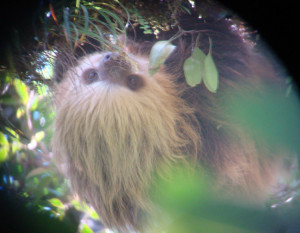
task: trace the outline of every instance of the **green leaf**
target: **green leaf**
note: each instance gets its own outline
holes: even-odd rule
[[[5,136],[3,135],[5,134],[0,133],[0,162],[2,162],[6,160],[8,156],[9,148],[9,144]]]
[[[0,132],[0,144],[1,146],[5,146],[9,145],[9,144],[6,138],[3,133]]]
[[[1,130],[3,130],[5,134],[7,134],[12,137],[18,139],[19,139],[19,134],[23,136],[24,134],[23,132],[17,129],[12,125],[10,125],[10,128],[6,127],[3,129]]]
[[[165,41],[160,41],[154,44],[152,48],[150,53],[149,64],[149,72],[150,76],[152,76],[157,72],[158,72],[161,66],[162,65],[163,65],[168,56],[173,52],[176,47],[177,46],[172,45],[169,41],[163,40]]]
[[[44,131],[40,131],[35,134],[35,138],[37,142],[41,141],[44,137],[45,136],[45,132]]]
[[[184,63],[184,67],[183,65],[185,77],[187,82],[189,86],[193,87],[201,83],[202,78],[200,65],[199,62],[192,57],[189,57]]]
[[[73,201],[71,202],[73,206],[76,210],[81,211],[83,210],[83,208],[80,203],[77,199],[73,199],[75,200],[71,200]]]
[[[104,11],[103,10],[102,8],[101,11],[97,11],[99,12],[99,15],[100,13],[102,17],[105,18],[105,19],[108,24],[107,28],[108,28],[109,31],[113,34],[113,38],[117,38],[117,34],[116,29],[113,23],[110,19],[106,14],[108,12]]]
[[[89,15],[88,11],[84,5],[81,5],[82,10],[83,9],[85,21],[84,28],[85,32],[86,31],[88,30],[89,20]]]
[[[44,167],[39,167],[37,168],[36,168],[30,171],[26,177],[26,179],[29,179],[31,177],[43,174],[49,171],[49,169]]]
[[[211,39],[209,39],[210,41],[210,47],[209,52],[205,59],[204,60],[204,75],[203,80],[205,85],[208,90],[214,93],[216,93],[218,86],[219,80],[218,75],[218,71],[212,57],[212,46]]]
[[[57,198],[54,198],[47,200],[54,206],[58,208],[63,209],[65,208],[64,204]]]
[[[14,154],[21,149],[22,144],[18,141],[20,140],[16,140],[12,142],[11,145],[11,153]]]
[[[75,32],[74,44],[77,44],[79,39],[79,33],[77,28],[75,24],[71,22],[69,23],[71,24],[73,29],[72,32]],[[84,30],[83,33],[84,34],[85,34]]]
[[[122,19],[116,14],[111,11],[95,5],[91,3],[88,3],[86,6],[86,8],[91,10],[95,10],[104,17],[106,21],[110,24],[110,21],[112,24],[112,21],[108,18],[110,17],[120,26],[120,30],[123,31],[125,28],[125,24],[124,24]],[[118,1],[117,1],[120,6],[126,11],[127,17],[129,20],[129,14],[125,7]],[[114,29],[112,30],[119,29],[114,26],[112,27],[114,28],[110,28],[108,27],[109,30]],[[106,16],[108,15],[109,17]],[[94,18],[93,21],[95,20]]]
[[[83,225],[81,231],[81,233],[93,233],[93,231],[86,223],[84,224]]]
[[[127,19],[127,25],[129,22],[130,18],[130,14],[127,9],[120,1],[116,0],[116,1],[126,13]],[[121,22],[118,24],[123,23],[122,19]],[[125,26],[124,24],[124,28],[125,30]]]
[[[101,11],[107,14],[113,18],[114,18],[116,22],[120,25],[122,31],[123,29],[124,31],[125,26],[123,22],[117,15],[110,11],[103,8],[102,7]]]
[[[192,87],[193,87],[201,83],[203,77],[204,69],[204,62],[203,62],[206,56],[205,55],[199,48],[195,48],[193,54],[192,52],[192,56],[187,59],[184,63],[184,72],[187,83]]]
[[[202,62],[203,62],[206,56],[203,52],[204,51],[200,50],[197,46],[197,48],[195,48],[192,54],[192,57]]]
[[[19,108],[18,108],[16,112],[16,116],[18,120],[19,119],[25,114],[25,110],[23,106]]]
[[[30,111],[32,111],[33,113],[34,109],[35,111],[38,105],[38,101],[39,103],[37,96],[34,96],[33,101],[32,99],[32,103],[30,107]]]
[[[99,217],[96,211],[95,210],[91,210],[90,213],[90,217],[96,220],[99,220]]]
[[[101,48],[104,49],[105,48],[105,44],[103,34],[99,28],[93,23],[92,22],[90,23],[94,26],[98,33],[98,36],[100,40],[99,41],[101,45]]]
[[[76,7],[79,8],[80,4],[80,0],[76,0]]]
[[[19,79],[15,79],[14,81],[14,85],[18,94],[21,99],[23,104],[26,105],[28,101],[29,98],[26,84],[24,83],[20,80]]]
[[[70,21],[69,20],[69,8],[65,8],[64,11],[64,30],[66,38],[70,45],[71,46],[72,46],[71,39]]]

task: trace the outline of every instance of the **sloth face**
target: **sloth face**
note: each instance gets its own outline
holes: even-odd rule
[[[88,56],[79,61],[79,65],[71,69],[70,69],[62,79],[64,84],[60,84],[60,89],[64,89],[64,93],[59,93],[55,96],[59,96],[59,100],[63,99],[58,95],[64,94],[66,90],[74,89],[80,87],[85,87],[90,88],[93,86],[106,85],[110,85],[112,89],[114,87],[118,88],[122,87],[128,89],[132,91],[138,91],[144,87],[146,83],[145,76],[148,72],[147,70],[148,64],[147,59],[130,55],[123,57],[117,52],[107,52],[105,53],[96,53]]]
[[[124,59],[120,57],[119,53],[115,52],[108,52],[95,57],[92,63],[91,68],[87,68],[82,74],[82,81],[87,85],[91,84],[95,82],[104,82],[106,81],[118,85],[123,86],[133,91],[137,91],[144,86],[144,82],[143,78],[140,73],[145,71],[145,67],[142,67],[140,63],[140,67],[136,67],[137,72],[133,72],[132,67],[129,62]]]

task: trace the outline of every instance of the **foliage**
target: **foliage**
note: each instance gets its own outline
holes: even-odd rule
[[[80,204],[77,199],[71,198],[67,198],[70,194],[68,182],[62,178],[53,162],[50,148],[53,126],[54,110],[51,101],[51,94],[48,87],[40,84],[38,90],[31,90],[23,82],[18,79],[12,79],[8,74],[7,79],[8,86],[2,92],[1,105],[5,111],[2,114],[9,118],[9,123],[20,126],[19,134],[6,126],[6,131],[0,132],[0,192],[5,188],[11,193],[10,195],[23,197],[24,201],[19,205],[24,205],[24,210],[20,210],[20,213],[26,212],[29,215],[27,221],[30,222],[32,216],[39,216],[51,225],[51,221],[62,229],[63,225],[50,219],[54,218],[65,222],[71,222],[69,211],[73,208],[73,212],[86,213],[82,225],[90,218],[98,221],[98,215],[85,204]],[[88,226],[83,226],[79,225],[80,232],[88,232]],[[80,219],[72,220],[72,226],[77,226]],[[32,229],[38,228],[38,223],[33,222]],[[65,232],[75,232],[74,227],[73,230]],[[53,228],[48,226],[48,230]],[[13,208],[11,205],[8,209]],[[37,213],[45,213],[41,215]],[[45,230],[42,232],[49,232]],[[28,203],[28,205],[23,204]]]
[[[204,80],[204,84],[209,91],[214,93],[217,91],[219,80],[218,71],[212,57],[212,42],[209,38],[210,45],[208,54],[206,56],[198,47],[196,42],[194,50],[191,56],[185,60],[183,68],[187,84],[192,87],[201,84],[202,79]],[[164,40],[156,42],[153,46],[150,53],[149,60],[149,73],[151,77],[157,72],[158,72],[170,54],[175,50],[176,46],[172,45],[171,41],[182,35],[185,31],[181,31],[174,37],[167,41]]]
[[[69,43],[71,47],[76,47],[79,43],[83,41],[86,36],[97,39],[100,43],[103,50],[106,46],[111,44],[107,37],[104,35],[107,34],[112,35],[114,40],[116,41],[117,33],[124,32],[125,28],[124,20],[120,18],[117,14],[112,11],[105,9],[101,3],[90,3],[84,1],[81,3],[85,5],[80,5],[81,10],[77,8],[72,11],[68,8],[65,8],[63,18],[64,19],[63,28],[64,34],[66,39]],[[128,12],[120,2],[114,1],[120,5],[118,6],[125,10],[127,17],[129,16]],[[109,4],[113,9],[116,7]],[[127,18],[128,22],[129,18]]]

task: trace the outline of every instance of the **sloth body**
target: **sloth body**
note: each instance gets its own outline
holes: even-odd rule
[[[237,125],[232,124],[222,109],[221,103],[225,94],[232,90],[235,85],[250,88],[260,82],[258,78],[249,81],[239,80],[229,80],[218,61],[217,65],[220,72],[220,89],[215,95],[202,88],[189,88],[181,79],[182,75],[175,75],[177,68],[172,72],[167,66],[150,78],[148,74],[148,56],[130,51],[125,57],[117,52],[92,53],[79,60],[78,65],[69,69],[55,88],[56,109],[57,113],[53,141],[53,153],[58,161],[67,165],[66,172],[72,187],[82,199],[90,202],[99,214],[102,221],[109,227],[125,232],[129,229],[143,232],[147,219],[154,209],[149,196],[149,190],[153,184],[155,175],[164,176],[168,170],[177,164],[198,164],[214,171],[217,186],[231,193],[242,193],[241,196],[263,200],[271,193],[277,181],[278,167],[266,153],[270,153],[266,150],[258,150],[253,140]],[[233,71],[235,76],[239,76],[239,71]],[[172,59],[170,63],[174,69],[174,63]]]
[[[76,68],[70,70],[66,77],[59,85],[56,92],[57,106],[57,117],[53,142],[54,153],[57,158],[67,164],[67,175],[70,179],[72,186],[84,200],[88,200],[100,214],[102,220],[109,226],[113,227],[130,223],[138,224],[138,217],[141,211],[149,212],[151,208],[147,199],[147,189],[151,182],[151,177],[160,165],[172,163],[174,161],[186,159],[180,152],[191,141],[197,141],[197,134],[190,124],[185,121],[185,115],[191,114],[192,110],[185,105],[184,101],[176,96],[176,91],[170,77],[162,72],[151,78],[147,77],[148,60],[141,57],[130,56],[131,62],[136,62],[137,67],[127,64],[121,65],[116,61],[104,61],[108,55],[112,57],[112,53],[92,54],[83,59]]]

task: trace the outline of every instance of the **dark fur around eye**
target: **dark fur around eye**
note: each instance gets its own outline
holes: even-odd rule
[[[128,88],[134,91],[136,91],[140,89],[140,88],[144,86],[144,81],[141,76],[135,74],[131,74],[126,77],[126,84]]]
[[[96,70],[92,69],[88,69],[90,70],[85,71],[83,75],[83,78],[86,84],[90,84],[94,82],[99,80],[99,74]]]

